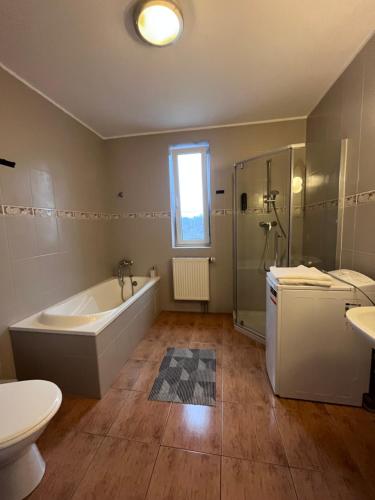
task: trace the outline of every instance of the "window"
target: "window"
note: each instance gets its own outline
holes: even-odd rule
[[[169,149],[170,168],[171,211],[172,215],[172,239],[174,247],[197,247],[210,246],[210,162],[209,147],[207,143],[173,146]]]

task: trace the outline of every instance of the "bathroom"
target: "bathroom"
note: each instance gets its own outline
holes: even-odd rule
[[[6,500],[92,498],[151,499],[374,499],[375,415],[359,401],[282,395],[275,389],[267,362],[269,320],[267,274],[272,266],[291,269],[301,265],[327,271],[350,269],[375,280],[375,242],[372,224],[375,217],[375,2],[368,0],[281,3],[239,0],[235,9],[228,2],[187,0],[151,2],[172,10],[180,28],[173,42],[160,47],[148,42],[140,20],[146,2],[124,0],[65,2],[0,0],[0,86],[2,98],[0,132],[0,401],[0,439],[0,498]],[[170,348],[208,355],[200,362],[210,367],[205,387],[216,387],[206,403],[198,400],[159,399],[158,372]],[[175,170],[176,154],[189,150],[202,156],[200,184],[188,184],[202,193],[203,219],[201,241],[179,244],[182,234]],[[178,265],[186,277],[188,265],[201,265],[206,277],[206,297],[176,299]],[[325,292],[344,295],[345,304],[370,306],[359,290]],[[359,306],[341,314],[348,335],[363,339],[348,318]],[[368,342],[362,367],[370,384],[371,346]],[[9,453],[9,449],[28,445],[31,454]],[[346,372],[335,367],[344,388]]]

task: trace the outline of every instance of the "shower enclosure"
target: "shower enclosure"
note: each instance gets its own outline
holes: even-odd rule
[[[234,289],[234,320],[236,326],[244,329],[260,340],[264,340],[265,330],[265,295],[266,273],[272,265],[283,266],[297,265],[303,262],[302,251],[302,233],[305,181],[305,144],[300,144],[287,147],[238,162],[234,166],[234,274],[235,278]]]

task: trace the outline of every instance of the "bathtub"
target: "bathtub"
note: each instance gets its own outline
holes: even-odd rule
[[[55,382],[64,392],[98,398],[104,395],[129,357],[136,344],[141,340],[159,312],[159,278],[150,278],[138,276],[133,278],[133,295],[130,279],[126,278],[124,288],[124,303],[121,298],[121,290],[117,278],[109,279],[31,316],[11,326],[10,330],[18,380],[41,378]]]

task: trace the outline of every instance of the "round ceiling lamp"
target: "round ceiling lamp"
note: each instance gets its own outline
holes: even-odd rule
[[[181,36],[183,29],[183,18],[180,10],[173,1],[165,0],[149,0],[138,3],[135,10],[134,17],[135,27],[138,34],[143,40],[152,45],[160,47],[169,45],[176,41]]]

